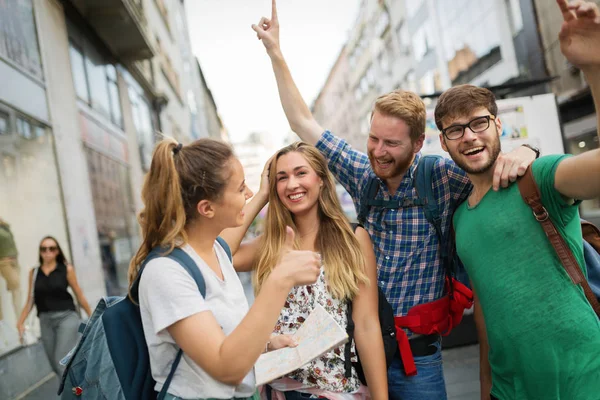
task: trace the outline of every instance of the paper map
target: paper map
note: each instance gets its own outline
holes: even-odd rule
[[[269,382],[293,371],[332,349],[345,343],[348,339],[345,329],[338,324],[323,307],[317,304],[304,323],[292,337],[299,345],[294,348],[285,348],[262,354],[255,365],[256,385],[261,385]]]

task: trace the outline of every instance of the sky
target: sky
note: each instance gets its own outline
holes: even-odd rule
[[[228,130],[232,142],[237,143],[244,140],[250,132],[266,132],[270,137],[283,139],[290,131],[278,98],[277,88],[270,61],[264,48],[251,27],[264,16],[270,18],[271,0],[187,0],[186,7],[193,51],[199,61],[208,85],[211,90],[223,122]],[[279,0],[277,5],[280,24],[280,38],[282,51],[298,87],[309,107],[322,87],[331,68],[346,41],[357,16],[360,0]]]

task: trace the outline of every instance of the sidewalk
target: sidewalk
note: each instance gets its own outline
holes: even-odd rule
[[[443,352],[444,368],[444,372],[448,396],[448,400],[479,400],[479,368],[478,364],[479,354],[478,345],[450,349]],[[58,384],[58,379],[54,377],[27,396],[22,398],[24,400],[49,400],[57,398],[55,395]]]

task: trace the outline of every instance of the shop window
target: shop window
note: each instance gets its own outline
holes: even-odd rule
[[[89,170],[92,192],[100,195],[94,195],[94,207],[100,245],[100,249],[105,278],[106,290],[109,295],[115,295],[127,290],[127,273],[129,262],[134,255],[137,243],[137,225],[129,181],[127,166],[87,147],[85,147],[88,163],[95,164],[95,168]]]
[[[52,141],[52,131],[46,128],[39,122],[3,105],[0,114],[0,194],[0,259],[2,263],[2,272],[0,276],[0,356],[20,347],[16,324],[28,294],[28,277],[31,267],[39,265],[38,254],[40,240],[47,235],[56,237],[67,257],[71,261],[70,253],[57,166]],[[34,335],[39,335],[36,311],[32,310],[25,324],[31,328]]]

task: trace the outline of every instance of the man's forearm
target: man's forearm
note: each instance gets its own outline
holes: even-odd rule
[[[303,99],[292,77],[291,73],[283,56],[280,50],[271,50],[269,54],[277,83],[280,99],[284,112],[292,130],[304,141],[314,145],[318,142],[323,130],[316,121],[307,105]]]

